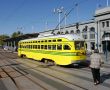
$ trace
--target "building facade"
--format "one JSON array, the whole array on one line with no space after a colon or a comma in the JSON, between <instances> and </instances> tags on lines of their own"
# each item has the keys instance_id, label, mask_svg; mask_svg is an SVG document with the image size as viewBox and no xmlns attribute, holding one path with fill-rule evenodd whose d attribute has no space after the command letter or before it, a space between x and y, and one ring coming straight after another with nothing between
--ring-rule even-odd
<instances>
[{"instance_id":1,"label":"building facade","mask_svg":"<svg viewBox=\"0 0 110 90\"><path fill-rule=\"evenodd\" d=\"M94 18L93 20L90 20L86 22L80 22L72 25L68 25L65 27L61 27L60 32L59 29L55 29L42 32L40 32L41 35L46 34L52 34L50 33L59 34L67 34L71 33L72 34L76 34L80 36L85 39L88 52L89 51L91 51L97 48L97 50L98 48L100 52L104 52L105 50L110 51L109 44L110 46L110 7L104 7L106 8L102 8L95 11Z\"/></svg>"}]
</instances>

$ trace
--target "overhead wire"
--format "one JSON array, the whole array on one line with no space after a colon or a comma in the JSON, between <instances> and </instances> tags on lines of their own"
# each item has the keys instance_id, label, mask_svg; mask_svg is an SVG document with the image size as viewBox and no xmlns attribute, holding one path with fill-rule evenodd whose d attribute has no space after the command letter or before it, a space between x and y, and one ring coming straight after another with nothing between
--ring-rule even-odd
<instances>
[{"instance_id":1,"label":"overhead wire","mask_svg":"<svg viewBox=\"0 0 110 90\"><path fill-rule=\"evenodd\" d=\"M5 19L4 21L7 21L13 17L16 13L17 12L24 6L27 0L23 0L20 4L20 5L15 8Z\"/></svg>"},{"instance_id":2,"label":"overhead wire","mask_svg":"<svg viewBox=\"0 0 110 90\"><path fill-rule=\"evenodd\" d=\"M79 3L73 2L73 5L76 5L70 9L67 13L66 15L65 13L65 15L60 21L52 32L54 35L54 30L57 29L58 29L59 24L60 24L64 21L65 17L69 16L70 13L79 5L84 3L88 1L88 0L83 1L85 0L80 1Z\"/></svg>"}]
</instances>

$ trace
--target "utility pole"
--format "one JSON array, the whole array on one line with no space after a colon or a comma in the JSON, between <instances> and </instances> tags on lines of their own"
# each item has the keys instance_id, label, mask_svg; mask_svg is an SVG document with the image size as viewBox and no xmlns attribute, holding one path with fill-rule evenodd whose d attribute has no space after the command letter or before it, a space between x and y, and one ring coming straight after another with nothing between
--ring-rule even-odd
<instances>
[{"instance_id":1,"label":"utility pole","mask_svg":"<svg viewBox=\"0 0 110 90\"><path fill-rule=\"evenodd\" d=\"M54 9L54 13L58 13L59 15L59 30L61 35L61 28L60 30L61 24L60 26L61 17L61 13L62 13L64 8L62 7L60 8Z\"/></svg>"},{"instance_id":2,"label":"utility pole","mask_svg":"<svg viewBox=\"0 0 110 90\"><path fill-rule=\"evenodd\" d=\"M107 8L108 6L108 0L107 0L106 4L107 2Z\"/></svg>"},{"instance_id":3,"label":"utility pole","mask_svg":"<svg viewBox=\"0 0 110 90\"><path fill-rule=\"evenodd\" d=\"M77 23L79 21L79 17L78 13L79 15L78 10L78 4L76 2L75 7L76 5L76 9L77 19Z\"/></svg>"}]
</instances>

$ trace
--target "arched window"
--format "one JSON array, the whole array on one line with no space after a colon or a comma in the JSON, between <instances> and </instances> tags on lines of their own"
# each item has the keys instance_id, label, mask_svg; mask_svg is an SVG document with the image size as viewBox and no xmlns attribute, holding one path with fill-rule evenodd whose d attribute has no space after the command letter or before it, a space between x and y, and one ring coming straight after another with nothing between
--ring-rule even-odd
<instances>
[{"instance_id":1,"label":"arched window","mask_svg":"<svg viewBox=\"0 0 110 90\"><path fill-rule=\"evenodd\" d=\"M71 30L70 33L73 34L74 32L74 30Z\"/></svg>"},{"instance_id":2,"label":"arched window","mask_svg":"<svg viewBox=\"0 0 110 90\"><path fill-rule=\"evenodd\" d=\"M61 32L61 34L64 34L64 32Z\"/></svg>"},{"instance_id":3,"label":"arched window","mask_svg":"<svg viewBox=\"0 0 110 90\"><path fill-rule=\"evenodd\" d=\"M80 34L80 30L79 29L75 31L77 32L75 33Z\"/></svg>"},{"instance_id":4,"label":"arched window","mask_svg":"<svg viewBox=\"0 0 110 90\"><path fill-rule=\"evenodd\" d=\"M69 34L68 30L67 32L66 30L65 34Z\"/></svg>"},{"instance_id":5,"label":"arched window","mask_svg":"<svg viewBox=\"0 0 110 90\"><path fill-rule=\"evenodd\" d=\"M60 31L58 31L57 34L60 34Z\"/></svg>"},{"instance_id":6,"label":"arched window","mask_svg":"<svg viewBox=\"0 0 110 90\"><path fill-rule=\"evenodd\" d=\"M90 30L90 32L95 32L95 28L93 27L91 27Z\"/></svg>"}]
</instances>

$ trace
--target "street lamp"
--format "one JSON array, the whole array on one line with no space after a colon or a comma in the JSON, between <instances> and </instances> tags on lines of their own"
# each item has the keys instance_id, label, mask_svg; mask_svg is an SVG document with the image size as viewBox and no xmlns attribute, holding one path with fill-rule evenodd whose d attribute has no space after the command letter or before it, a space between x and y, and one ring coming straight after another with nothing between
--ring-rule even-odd
<instances>
[{"instance_id":1,"label":"street lamp","mask_svg":"<svg viewBox=\"0 0 110 90\"><path fill-rule=\"evenodd\" d=\"M107 41L110 40L110 38L109 37L105 37L106 44L105 42L106 46L106 62L107 60L107 48L108 44Z\"/></svg>"},{"instance_id":2,"label":"street lamp","mask_svg":"<svg viewBox=\"0 0 110 90\"><path fill-rule=\"evenodd\" d=\"M63 11L64 7L59 8L55 9L54 8L54 13L58 13L59 15L59 30L61 34L60 25L61 14Z\"/></svg>"},{"instance_id":3,"label":"street lamp","mask_svg":"<svg viewBox=\"0 0 110 90\"><path fill-rule=\"evenodd\" d=\"M96 33L97 38L97 42L96 46L98 50L98 44L99 46L98 41L98 33L94 31L95 35Z\"/></svg>"}]
</instances>

